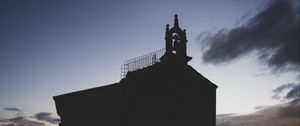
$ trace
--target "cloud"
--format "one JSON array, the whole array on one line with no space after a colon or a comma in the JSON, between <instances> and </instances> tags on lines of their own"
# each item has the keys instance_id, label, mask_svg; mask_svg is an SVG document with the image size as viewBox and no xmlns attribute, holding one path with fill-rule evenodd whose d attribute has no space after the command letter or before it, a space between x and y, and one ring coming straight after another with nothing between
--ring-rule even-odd
<instances>
[{"instance_id":1,"label":"cloud","mask_svg":"<svg viewBox=\"0 0 300 126\"><path fill-rule=\"evenodd\" d=\"M292 102L271 106L266 106L264 107L260 110L254 113L249 114L245 115L229 114L217 115L216 126L295 126L300 124L300 116L299 114L300 102L290 101Z\"/></svg>"},{"instance_id":2,"label":"cloud","mask_svg":"<svg viewBox=\"0 0 300 126\"><path fill-rule=\"evenodd\" d=\"M288 99L300 99L300 84L298 84L293 87L292 88L287 94L286 97Z\"/></svg>"},{"instance_id":3,"label":"cloud","mask_svg":"<svg viewBox=\"0 0 300 126\"><path fill-rule=\"evenodd\" d=\"M300 101L299 99L295 99L297 100L294 100L290 102L284 107L280 108L279 111L280 117L284 117L288 118L291 117L298 118L300 124Z\"/></svg>"},{"instance_id":4,"label":"cloud","mask_svg":"<svg viewBox=\"0 0 300 126\"><path fill-rule=\"evenodd\" d=\"M13 107L8 107L10 108L2 108L7 111L12 111L21 112L21 109Z\"/></svg>"},{"instance_id":5,"label":"cloud","mask_svg":"<svg viewBox=\"0 0 300 126\"><path fill-rule=\"evenodd\" d=\"M264 108L264 109L257 112L246 115L226 114L228 115L217 115L217 119L216 126L295 126L300 124L300 121L299 114L296 113L298 109L293 109L289 108L287 104L281 104L283 105L269 106L268 108ZM289 116L291 110L294 111L292 116ZM300 107L299 103L298 105L294 107ZM286 113L283 112L288 112Z\"/></svg>"},{"instance_id":6,"label":"cloud","mask_svg":"<svg viewBox=\"0 0 300 126\"><path fill-rule=\"evenodd\" d=\"M279 111L280 115L284 117L300 117L300 83L297 84L293 83L288 83L290 84L286 84L282 85L272 91L276 94L272 97L272 98L277 95L277 96L282 95L282 94L284 90L288 90L286 94L282 97L280 98L282 99L289 100L288 104L284 107L280 108Z\"/></svg>"},{"instance_id":7,"label":"cloud","mask_svg":"<svg viewBox=\"0 0 300 126\"><path fill-rule=\"evenodd\" d=\"M17 112L16 115L19 116L21 115L22 111L21 109L14 107L9 107L7 108L3 108L3 110L15 112Z\"/></svg>"},{"instance_id":8,"label":"cloud","mask_svg":"<svg viewBox=\"0 0 300 126\"><path fill-rule=\"evenodd\" d=\"M20 116L17 117L8 119L0 119L1 124L4 124L1 126L45 126L45 124L40 122L29 120L28 118Z\"/></svg>"},{"instance_id":9,"label":"cloud","mask_svg":"<svg viewBox=\"0 0 300 126\"><path fill-rule=\"evenodd\" d=\"M52 117L52 113L46 112L41 112L37 113L33 116L21 116L21 114L22 110L14 107L7 107L9 108L4 108L4 110L16 112L18 113L15 117L6 119L0 118L0 124L3 124L0 126L45 126L47 121L47 123L55 124L58 124L60 121L60 119ZM43 123L44 122L46 123Z\"/></svg>"},{"instance_id":10,"label":"cloud","mask_svg":"<svg viewBox=\"0 0 300 126\"><path fill-rule=\"evenodd\" d=\"M60 121L60 119L52 117L52 115L51 117L52 113L46 112L40 112L36 114L32 117L34 118L41 121L45 121L53 124L58 124Z\"/></svg>"},{"instance_id":11,"label":"cloud","mask_svg":"<svg viewBox=\"0 0 300 126\"><path fill-rule=\"evenodd\" d=\"M299 36L300 32L299 30L300 26L299 24L300 20L299 7L299 1L293 0L270 0L270 2L264 6L262 10L243 24L234 28L229 30L224 28L224 29L219 30L215 33L209 32L202 33L199 40L204 51L202 58L204 63L220 64L227 63L234 60L242 57L251 53L257 54L257 58L264 63L275 72L290 71L299 71L300 57L300 44ZM292 3L297 2L296 5Z\"/></svg>"},{"instance_id":12,"label":"cloud","mask_svg":"<svg viewBox=\"0 0 300 126\"><path fill-rule=\"evenodd\" d=\"M278 104L279 105L257 107L255 108L260 109L260 110L254 113L248 114L246 115L228 114L217 115L216 126L296 126L300 125L300 103L299 88L300 90L299 84L289 83L291 84L286 84L282 85L275 89L273 91L275 95L282 95L283 91L287 91L281 99L282 99L290 100L286 103Z\"/></svg>"},{"instance_id":13,"label":"cloud","mask_svg":"<svg viewBox=\"0 0 300 126\"><path fill-rule=\"evenodd\" d=\"M273 90L274 96L273 95L272 99L283 100L299 100L300 98L300 83L297 84L293 83L288 83L290 84L285 84L280 86ZM285 90L289 90L288 91L285 95L286 96L282 96Z\"/></svg>"}]
</instances>

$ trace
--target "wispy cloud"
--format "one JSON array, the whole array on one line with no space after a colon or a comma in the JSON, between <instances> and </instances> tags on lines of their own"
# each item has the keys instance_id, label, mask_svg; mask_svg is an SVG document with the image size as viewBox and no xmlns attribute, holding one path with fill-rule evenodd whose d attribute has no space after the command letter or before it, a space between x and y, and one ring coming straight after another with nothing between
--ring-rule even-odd
<instances>
[{"instance_id":1,"label":"wispy cloud","mask_svg":"<svg viewBox=\"0 0 300 126\"><path fill-rule=\"evenodd\" d=\"M7 119L0 119L0 122L3 123L3 126L45 126L45 123L35 121L29 120L29 119L25 117L20 116L18 117Z\"/></svg>"},{"instance_id":2,"label":"wispy cloud","mask_svg":"<svg viewBox=\"0 0 300 126\"><path fill-rule=\"evenodd\" d=\"M57 124L61 121L60 120L59 118L55 118L51 116L52 114L53 113L45 112L41 112L36 114L32 117L34 118L41 121L45 121L53 124Z\"/></svg>"},{"instance_id":3,"label":"wispy cloud","mask_svg":"<svg viewBox=\"0 0 300 126\"><path fill-rule=\"evenodd\" d=\"M217 126L296 126L300 124L300 120L299 115L296 115L290 116L282 112L289 112L285 110L293 111L297 111L295 109L291 108L286 104L281 104L283 105L271 106L270 106L259 111L258 112L246 115L237 115L233 114L225 115L217 115ZM297 107L300 107L298 103Z\"/></svg>"},{"instance_id":4,"label":"wispy cloud","mask_svg":"<svg viewBox=\"0 0 300 126\"><path fill-rule=\"evenodd\" d=\"M45 123L57 124L61 121L60 120L59 118L55 118L51 116L52 114L53 113L45 112L41 112L37 113L33 116L21 116L22 110L18 108L13 107L9 107L7 108L3 108L4 110L9 111L15 112L18 114L15 117L9 118L8 119L0 118L0 124L3 124L0 126L44 126L47 124Z\"/></svg>"},{"instance_id":5,"label":"wispy cloud","mask_svg":"<svg viewBox=\"0 0 300 126\"><path fill-rule=\"evenodd\" d=\"M20 116L22 112L22 110L18 108L14 107L6 107L8 108L3 108L3 110L14 112L16 112L16 116Z\"/></svg>"},{"instance_id":6,"label":"wispy cloud","mask_svg":"<svg viewBox=\"0 0 300 126\"><path fill-rule=\"evenodd\" d=\"M297 84L293 83L288 83L290 84L285 84L280 86L273 90L274 94L272 98L272 99L283 100L292 100L290 99L295 100L300 99L300 83ZM288 90L288 92L289 93L285 94L282 93L286 90ZM285 96L282 96L283 95Z\"/></svg>"},{"instance_id":7,"label":"wispy cloud","mask_svg":"<svg viewBox=\"0 0 300 126\"><path fill-rule=\"evenodd\" d=\"M9 111L21 112L21 109L13 107L8 107L10 108L3 108L4 110Z\"/></svg>"},{"instance_id":8,"label":"wispy cloud","mask_svg":"<svg viewBox=\"0 0 300 126\"><path fill-rule=\"evenodd\" d=\"M282 93L283 90L287 90L287 92L284 96L286 97L281 97L281 99L285 99L290 100L286 103L272 106L256 107L260 109L260 110L254 113L253 113L246 115L225 114L221 115L217 115L217 126L295 126L300 125L300 103L299 88L299 84L285 84L273 90L274 94ZM295 92L294 94L295 90L297 90L296 93ZM290 94L291 92L291 95L287 95Z\"/></svg>"},{"instance_id":9,"label":"wispy cloud","mask_svg":"<svg viewBox=\"0 0 300 126\"><path fill-rule=\"evenodd\" d=\"M226 63L233 60L254 52L258 54L257 58L271 68L274 72L293 71L299 71L300 66L300 42L299 38L300 33L299 29L300 17L299 1L293 0L270 0L270 2L261 9L258 13L243 24L234 28L229 30L224 28L224 29L219 30L215 33L209 32L202 33L199 38L199 43L200 42L204 52L202 58L205 63L220 64Z\"/></svg>"}]
</instances>

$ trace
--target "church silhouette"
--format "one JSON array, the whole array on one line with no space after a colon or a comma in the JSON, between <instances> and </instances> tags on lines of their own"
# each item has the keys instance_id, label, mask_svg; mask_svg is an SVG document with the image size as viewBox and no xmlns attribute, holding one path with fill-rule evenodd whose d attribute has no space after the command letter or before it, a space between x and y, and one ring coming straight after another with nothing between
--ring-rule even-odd
<instances>
[{"instance_id":1,"label":"church silhouette","mask_svg":"<svg viewBox=\"0 0 300 126\"><path fill-rule=\"evenodd\" d=\"M182 30L179 26L177 14L175 15L174 26L170 29L168 24L166 25L165 40L165 49L160 50L149 54L126 61L122 68L122 77L120 82L100 87L54 96L57 112L61 119L60 126L216 126L216 92L217 86L211 82L191 67L188 63L192 58L187 56L186 43L188 42L186 36L186 30Z\"/></svg>"}]
</instances>

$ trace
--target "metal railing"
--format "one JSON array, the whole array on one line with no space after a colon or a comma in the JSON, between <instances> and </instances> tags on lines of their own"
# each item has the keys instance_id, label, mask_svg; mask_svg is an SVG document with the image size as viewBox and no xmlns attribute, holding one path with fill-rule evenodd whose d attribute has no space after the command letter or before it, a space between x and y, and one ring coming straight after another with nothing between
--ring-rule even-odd
<instances>
[{"instance_id":1,"label":"metal railing","mask_svg":"<svg viewBox=\"0 0 300 126\"><path fill-rule=\"evenodd\" d=\"M128 72L133 71L144 68L145 67L150 66L158 62L160 62L160 58L162 57L165 52L165 48L164 48L144 55L131 59L125 61L123 65L121 67L121 79L126 77L126 75Z\"/></svg>"}]
</instances>

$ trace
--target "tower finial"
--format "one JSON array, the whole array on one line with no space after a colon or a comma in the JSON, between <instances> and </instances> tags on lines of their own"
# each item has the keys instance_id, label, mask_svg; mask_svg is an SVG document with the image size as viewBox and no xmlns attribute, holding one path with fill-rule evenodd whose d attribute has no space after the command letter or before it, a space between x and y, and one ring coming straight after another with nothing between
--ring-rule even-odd
<instances>
[{"instance_id":1,"label":"tower finial","mask_svg":"<svg viewBox=\"0 0 300 126\"><path fill-rule=\"evenodd\" d=\"M169 31L169 24L166 24L166 31Z\"/></svg>"},{"instance_id":2,"label":"tower finial","mask_svg":"<svg viewBox=\"0 0 300 126\"><path fill-rule=\"evenodd\" d=\"M179 15L175 14L174 25L175 26L179 26L178 20L178 16Z\"/></svg>"}]
</instances>

